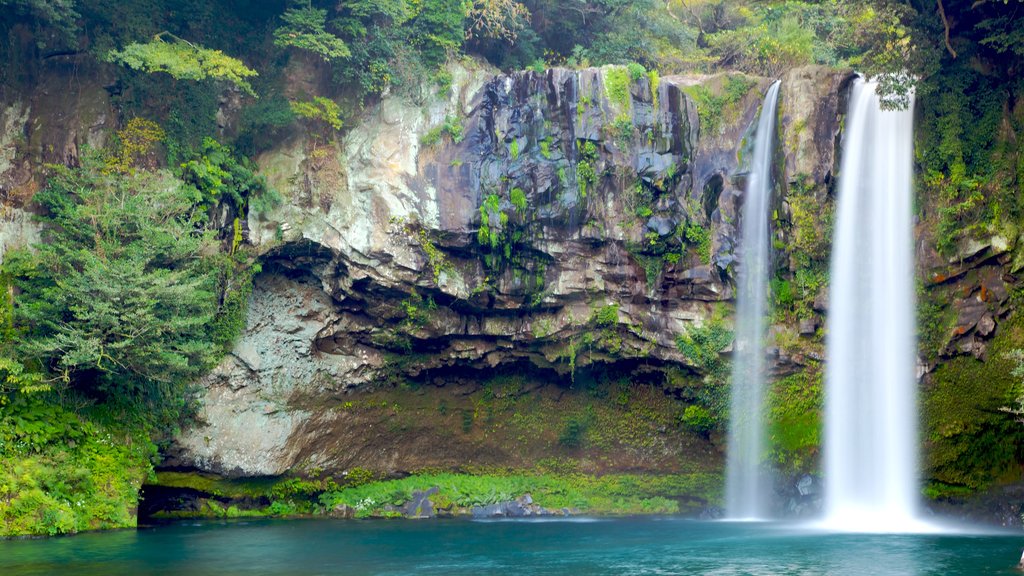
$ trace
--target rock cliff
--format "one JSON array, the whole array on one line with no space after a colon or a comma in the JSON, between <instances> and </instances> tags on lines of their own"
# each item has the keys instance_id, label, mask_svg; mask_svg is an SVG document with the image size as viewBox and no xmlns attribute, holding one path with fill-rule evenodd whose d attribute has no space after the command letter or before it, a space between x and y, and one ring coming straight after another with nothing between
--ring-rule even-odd
<instances>
[{"instance_id":1,"label":"rock cliff","mask_svg":"<svg viewBox=\"0 0 1024 576\"><path fill-rule=\"evenodd\" d=\"M399 440L387 448L358 434L368 423L342 408L364 391L409 381L431 386L470 386L504 370L530 375L550 387L570 389L578 374L596 370L641 374L672 395L669 375L699 384L703 369L676 348L676 336L730 312L736 264L737 218L744 188L748 138L769 80L742 76L632 77L625 68L531 71L499 76L487 70L458 67L452 89L421 108L395 98L385 99L339 142L325 142L300 134L259 158L259 164L287 201L269 214L252 214L248 237L264 253L264 266L250 303L247 327L233 354L204 382L202 425L180 436L169 463L236 475L269 475L302 468L342 470L355 464L393 472L434 465L527 463L515 457L489 458L500 447L484 442L468 453L444 441ZM796 71L784 78L780 191L798 177L825 202L832 179L846 73L814 68ZM805 358L778 353L775 370L792 373ZM621 468L668 466L648 454L616 465ZM694 455L670 448L674 468Z\"/></svg>"}]
</instances>

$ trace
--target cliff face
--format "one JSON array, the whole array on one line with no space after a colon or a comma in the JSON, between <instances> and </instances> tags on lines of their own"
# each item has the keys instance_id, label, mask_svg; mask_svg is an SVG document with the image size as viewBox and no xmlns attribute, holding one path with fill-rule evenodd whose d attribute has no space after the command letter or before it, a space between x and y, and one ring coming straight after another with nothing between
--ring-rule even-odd
<instances>
[{"instance_id":1,"label":"cliff face","mask_svg":"<svg viewBox=\"0 0 1024 576\"><path fill-rule=\"evenodd\" d=\"M707 369L676 349L676 336L729 316L736 267L737 217L744 187L748 139L769 80L742 76L680 77L632 76L624 69L551 70L494 76L487 70L457 68L453 88L422 108L387 98L337 144L303 134L263 155L258 162L287 201L271 213L251 216L248 237L264 254L264 266L250 303L247 327L235 350L204 383L202 425L182 434L168 463L236 475L261 475L313 468L338 471L357 465L390 472L426 467L474 464L526 465L546 455L574 455L562 442L507 450L500 437L442 441L451 422L418 419L416 431L379 431L384 419L360 413L360 407L399 382L458 406L460 397L475 398L494 375L527 375L527 388L571 395L600 374L614 374L658 392L678 415L700 390ZM785 145L783 192L796 177L824 203L832 180L845 74L817 68L794 71L784 79L781 137ZM720 452L698 435L679 433L663 446L634 448L602 464L584 463L588 469L678 469L700 459L716 463ZM789 374L820 353L820 338L809 333L797 348L777 351L773 368ZM786 218L788 206L783 193L775 219ZM664 440L672 435L654 427L649 433ZM520 389L511 396L527 401L531 396Z\"/></svg>"},{"instance_id":2,"label":"cliff face","mask_svg":"<svg viewBox=\"0 0 1024 576\"><path fill-rule=\"evenodd\" d=\"M687 412L714 396L717 353L683 355L675 344L678 335L729 326L748 145L768 79L731 75L660 78L622 68L525 72L505 76L468 62L452 68L453 87L421 104L386 97L339 140L312 131L295 133L258 158L261 169L286 200L268 213L250 214L245 238L260 250L263 268L249 302L247 328L233 351L201 384L201 422L181 434L167 453L166 465L244 476L366 468L389 473L436 467L529 466L552 460L586 471L679 471L721 468L721 440ZM791 70L782 78L773 219L775 315L768 346L780 393L819 393L831 214L848 73L821 68ZM1018 266L1012 229L963 243L952 260L934 252L934 202L922 197L917 247L922 315L922 388L936 478L957 482L956 438L989 435L959 408L967 396L1003 402L1001 385L981 391L967 375L982 369L1009 375L1007 352L1024 339L1009 321ZM75 163L86 146L100 147L118 125L104 70L88 58L71 55L42 60L20 83L2 87L0 106L0 249L37 241L27 201L40 186L45 163ZM796 467L813 470L818 445L814 434L795 443L804 455ZM223 129L230 131L236 102L222 99Z\"/></svg>"}]
</instances>

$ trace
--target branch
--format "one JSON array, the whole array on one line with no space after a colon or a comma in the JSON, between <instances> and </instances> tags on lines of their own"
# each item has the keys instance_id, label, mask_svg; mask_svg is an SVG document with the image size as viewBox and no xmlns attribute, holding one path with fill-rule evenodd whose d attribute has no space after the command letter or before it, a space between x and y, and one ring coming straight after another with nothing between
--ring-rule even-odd
<instances>
[{"instance_id":1,"label":"branch","mask_svg":"<svg viewBox=\"0 0 1024 576\"><path fill-rule=\"evenodd\" d=\"M680 0L683 7L687 9L696 21L699 33L702 35L706 33L705 32L702 20L696 11L687 4L685 0Z\"/></svg>"},{"instance_id":2,"label":"branch","mask_svg":"<svg viewBox=\"0 0 1024 576\"><path fill-rule=\"evenodd\" d=\"M956 59L957 55L950 42L950 25L945 12L942 0L937 0L938 10L944 26L944 39L946 48L953 58Z\"/></svg>"},{"instance_id":3,"label":"branch","mask_svg":"<svg viewBox=\"0 0 1024 576\"><path fill-rule=\"evenodd\" d=\"M677 21L681 21L679 17L672 13L671 8L671 0L666 0L666 10L669 16L676 20Z\"/></svg>"}]
</instances>

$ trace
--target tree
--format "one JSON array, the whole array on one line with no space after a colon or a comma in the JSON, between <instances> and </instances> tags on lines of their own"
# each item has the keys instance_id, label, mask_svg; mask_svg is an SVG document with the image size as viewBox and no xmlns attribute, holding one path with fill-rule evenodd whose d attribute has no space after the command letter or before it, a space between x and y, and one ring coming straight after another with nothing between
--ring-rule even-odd
<instances>
[{"instance_id":1,"label":"tree","mask_svg":"<svg viewBox=\"0 0 1024 576\"><path fill-rule=\"evenodd\" d=\"M20 290L14 309L15 326L24 332L16 347L20 358L41 364L74 386L109 396L136 396L159 384L183 385L209 368L219 351L211 339L209 327L218 312L218 272L208 256L218 253L212 237L197 226L197 208L185 186L166 171L140 171L133 174L105 173L99 159L87 159L83 168L56 168L47 186L35 199L45 209L43 245L9 254L3 268Z\"/></svg>"},{"instance_id":2,"label":"tree","mask_svg":"<svg viewBox=\"0 0 1024 576\"><path fill-rule=\"evenodd\" d=\"M514 0L474 0L467 10L467 22L466 31L467 39L478 37L501 39L511 42L515 40L519 32L529 20L530 12L525 6Z\"/></svg>"},{"instance_id":3,"label":"tree","mask_svg":"<svg viewBox=\"0 0 1024 576\"><path fill-rule=\"evenodd\" d=\"M159 72L167 73L176 79L183 79L199 81L209 79L227 81L251 96L257 96L247 79L258 75L256 71L245 66L243 62L218 50L207 49L177 37L167 32L160 32L148 44L133 43L120 50L113 50L107 53L106 60L148 73ZM170 38L170 42L163 39Z\"/></svg>"},{"instance_id":4,"label":"tree","mask_svg":"<svg viewBox=\"0 0 1024 576\"><path fill-rule=\"evenodd\" d=\"M274 44L280 47L292 47L312 52L329 62L335 59L348 57L352 54L345 42L325 29L327 10L314 8L307 3L304 7L288 9L281 17L285 24L274 31Z\"/></svg>"},{"instance_id":5,"label":"tree","mask_svg":"<svg viewBox=\"0 0 1024 576\"><path fill-rule=\"evenodd\" d=\"M0 8L11 6L17 12L28 15L37 22L45 23L51 26L62 36L64 40L70 43L74 41L79 15L75 8L75 0L0 0Z\"/></svg>"}]
</instances>

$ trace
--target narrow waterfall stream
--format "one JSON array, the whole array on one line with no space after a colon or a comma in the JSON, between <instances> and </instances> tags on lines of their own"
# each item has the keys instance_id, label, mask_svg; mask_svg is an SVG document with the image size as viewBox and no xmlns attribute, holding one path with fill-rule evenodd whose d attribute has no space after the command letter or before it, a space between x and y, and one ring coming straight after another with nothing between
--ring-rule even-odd
<instances>
[{"instance_id":1,"label":"narrow waterfall stream","mask_svg":"<svg viewBox=\"0 0 1024 576\"><path fill-rule=\"evenodd\" d=\"M842 530L876 532L897 532L917 530L918 475L916 386L915 381L915 324L912 196L913 104L904 111L882 111L874 84L858 78L851 91L839 181L838 208L831 267L826 362L826 394L824 460L826 525Z\"/></svg>"},{"instance_id":2,"label":"narrow waterfall stream","mask_svg":"<svg viewBox=\"0 0 1024 576\"><path fill-rule=\"evenodd\" d=\"M765 348L764 343L770 236L769 225L772 191L772 155L775 136L776 108L780 83L775 81L767 91L758 122L750 172L743 203L739 254L740 260L737 288L737 306L727 466L726 513L732 519L754 519L767 517L768 483L762 471L761 461L764 445Z\"/></svg>"}]
</instances>

